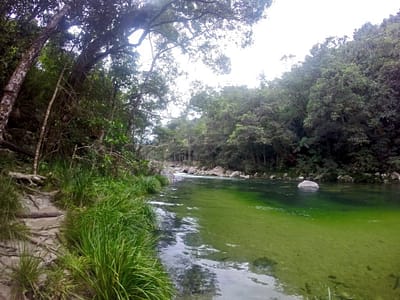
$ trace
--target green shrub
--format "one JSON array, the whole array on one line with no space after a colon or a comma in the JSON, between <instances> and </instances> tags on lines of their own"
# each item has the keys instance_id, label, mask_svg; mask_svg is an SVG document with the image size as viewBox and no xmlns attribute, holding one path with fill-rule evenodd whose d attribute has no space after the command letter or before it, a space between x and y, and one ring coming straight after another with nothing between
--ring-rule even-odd
<instances>
[{"instance_id":1,"label":"green shrub","mask_svg":"<svg viewBox=\"0 0 400 300\"><path fill-rule=\"evenodd\" d=\"M125 197L112 197L98 202L92 207L85 210L76 210L71 214L67 216L65 235L72 255L69 268L73 274L81 284L81 289L91 293L90 297L97 299L171 299L172 289L167 275L156 257L154 250L155 246L152 231L154 222L151 210L144 201Z\"/></svg>"},{"instance_id":2,"label":"green shrub","mask_svg":"<svg viewBox=\"0 0 400 300\"><path fill-rule=\"evenodd\" d=\"M29 294L33 297L39 293L39 276L42 274L43 270L40 265L40 261L39 258L33 256L24 250L20 257L18 265L14 269L11 275L12 283L12 293L15 299L24 299L24 295Z\"/></svg>"},{"instance_id":3,"label":"green shrub","mask_svg":"<svg viewBox=\"0 0 400 300\"><path fill-rule=\"evenodd\" d=\"M16 158L15 153L8 151L9 150L0 149L0 170L2 170L4 172L10 170L15 170L17 162Z\"/></svg>"},{"instance_id":4,"label":"green shrub","mask_svg":"<svg viewBox=\"0 0 400 300\"><path fill-rule=\"evenodd\" d=\"M160 182L160 183L162 187L167 186L169 185L169 181L167 177L162 175L157 175L159 174L153 176Z\"/></svg>"},{"instance_id":5,"label":"green shrub","mask_svg":"<svg viewBox=\"0 0 400 300\"><path fill-rule=\"evenodd\" d=\"M162 187L161 182L154 176L148 176L146 177L141 177L140 179L143 183L145 190L148 194L154 194L160 191Z\"/></svg>"},{"instance_id":6,"label":"green shrub","mask_svg":"<svg viewBox=\"0 0 400 300\"><path fill-rule=\"evenodd\" d=\"M18 240L22 240L26 239L27 235L29 234L29 230L26 225L22 223L15 219L13 220L9 220L5 221L5 220L0 221L0 241L4 241L16 239Z\"/></svg>"},{"instance_id":7,"label":"green shrub","mask_svg":"<svg viewBox=\"0 0 400 300\"><path fill-rule=\"evenodd\" d=\"M59 258L57 265L53 265L45 271L46 275L46 281L41 285L40 298L38 299L55 299L62 300L77 299L81 299L77 293L77 284L69 274L65 272L66 266L65 262L68 256Z\"/></svg>"},{"instance_id":8,"label":"green shrub","mask_svg":"<svg viewBox=\"0 0 400 300\"><path fill-rule=\"evenodd\" d=\"M26 226L16 220L16 215L22 208L16 188L11 179L6 177L0 176L0 240L7 240L15 238L23 238L27 231Z\"/></svg>"},{"instance_id":9,"label":"green shrub","mask_svg":"<svg viewBox=\"0 0 400 300\"><path fill-rule=\"evenodd\" d=\"M16 215L21 208L20 202L18 198L18 194L16 189L10 178L5 178L7 177L0 176L0 222L4 220L14 219Z\"/></svg>"},{"instance_id":10,"label":"green shrub","mask_svg":"<svg viewBox=\"0 0 400 300\"><path fill-rule=\"evenodd\" d=\"M56 201L60 206L65 208L74 207L83 207L92 205L96 201L96 196L93 190L93 181L96 179L92 171L88 169L83 167L67 169L59 173L61 183L60 192L57 196Z\"/></svg>"},{"instance_id":11,"label":"green shrub","mask_svg":"<svg viewBox=\"0 0 400 300\"><path fill-rule=\"evenodd\" d=\"M129 172L120 172L117 178L108 174L101 175L97 172L82 166L73 168L59 163L54 170L53 176L58 179L61 191L57 201L65 207L69 208L63 228L63 238L67 248L67 252L60 261L69 272L71 281L67 281L69 292L77 293L81 296L94 299L172 299L172 285L155 252L155 219L154 212L142 196L157 192L161 189L162 178L141 176L137 177L129 175Z\"/></svg>"}]
</instances>

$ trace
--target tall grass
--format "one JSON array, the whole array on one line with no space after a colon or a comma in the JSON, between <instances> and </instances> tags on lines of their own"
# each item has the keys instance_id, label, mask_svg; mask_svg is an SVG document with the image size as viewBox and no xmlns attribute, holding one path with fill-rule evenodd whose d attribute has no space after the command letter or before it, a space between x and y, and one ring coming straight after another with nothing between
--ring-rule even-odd
<instances>
[{"instance_id":1,"label":"tall grass","mask_svg":"<svg viewBox=\"0 0 400 300\"><path fill-rule=\"evenodd\" d=\"M155 223L154 214L151 208L144 199L145 194L158 192L165 183L164 177L156 176L131 176L127 171L119 173L118 178L107 173L101 174L90 167L78 166L73 168L62 162L50 167L53 182L59 186L60 192L56 202L61 206L68 209L63 231L63 239L67 248L65 255L59 260L59 267L67 270L69 280L60 280L60 272L56 270L53 275L54 284L48 283L49 287L64 282L68 288L63 289L62 295L74 294L84 298L97 299L171 299L173 292L171 281L158 259L155 249ZM48 296L55 293L48 288L46 288Z\"/></svg>"},{"instance_id":2,"label":"tall grass","mask_svg":"<svg viewBox=\"0 0 400 300\"><path fill-rule=\"evenodd\" d=\"M58 163L54 168L54 176L58 179L61 191L58 195L56 200L59 205L65 208L80 207L88 207L95 203L98 199L110 197L115 195L125 197L136 197L156 193L164 186L168 184L168 179L160 175L150 176L133 176L125 172L120 172L121 174L118 178L108 175L100 176L94 170L81 166L70 168L66 164Z\"/></svg>"},{"instance_id":3,"label":"tall grass","mask_svg":"<svg viewBox=\"0 0 400 300\"><path fill-rule=\"evenodd\" d=\"M58 169L56 169L56 176L60 179L60 183L61 193L58 194L56 200L57 204L64 208L80 207L84 207L92 205L96 199L96 195L94 194L93 183L96 177L93 171L89 169L83 167L71 168L63 168L62 166L58 166Z\"/></svg>"},{"instance_id":4,"label":"tall grass","mask_svg":"<svg viewBox=\"0 0 400 300\"><path fill-rule=\"evenodd\" d=\"M8 240L16 238L23 238L27 231L26 227L21 223L16 220L16 215L22 208L16 188L11 179L0 175L0 240Z\"/></svg>"},{"instance_id":5,"label":"tall grass","mask_svg":"<svg viewBox=\"0 0 400 300\"><path fill-rule=\"evenodd\" d=\"M82 294L89 298L98 299L171 299L173 292L171 282L158 259L155 251L154 226L154 216L153 212L142 196L160 189L162 184L154 177L133 177L127 175L117 179L106 177L92 177L88 183L92 197L97 200L84 208L80 205L69 211L65 222L64 235L70 253L65 258L65 264L71 273Z\"/></svg>"},{"instance_id":6,"label":"tall grass","mask_svg":"<svg viewBox=\"0 0 400 300\"><path fill-rule=\"evenodd\" d=\"M62 300L79 299L83 299L76 293L77 287L77 283L67 274L65 265L66 257L60 257L57 263L53 265L49 268L45 270L46 278L44 282L41 287L39 299L47 299L51 300L53 299Z\"/></svg>"},{"instance_id":7,"label":"tall grass","mask_svg":"<svg viewBox=\"0 0 400 300\"><path fill-rule=\"evenodd\" d=\"M25 249L20 256L18 265L14 268L11 275L12 283L12 294L15 299L25 299L25 296L30 295L28 298L32 298L39 293L39 277L42 273L44 269L40 266L40 262L39 258L30 255Z\"/></svg>"}]
</instances>

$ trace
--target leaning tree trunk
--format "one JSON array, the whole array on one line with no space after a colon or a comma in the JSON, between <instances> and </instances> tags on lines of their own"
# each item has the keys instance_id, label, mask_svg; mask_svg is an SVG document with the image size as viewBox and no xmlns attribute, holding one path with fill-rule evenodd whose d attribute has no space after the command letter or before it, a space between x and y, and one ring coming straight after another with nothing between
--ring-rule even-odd
<instances>
[{"instance_id":1,"label":"leaning tree trunk","mask_svg":"<svg viewBox=\"0 0 400 300\"><path fill-rule=\"evenodd\" d=\"M70 9L70 5L66 4L57 14L55 14L47 26L34 41L28 50L23 55L17 67L14 71L3 91L3 95L0 104L0 141L2 141L4 137L4 133L9 117L27 73L35 61L42 49L45 43L56 30L58 25L64 16Z\"/></svg>"}]
</instances>

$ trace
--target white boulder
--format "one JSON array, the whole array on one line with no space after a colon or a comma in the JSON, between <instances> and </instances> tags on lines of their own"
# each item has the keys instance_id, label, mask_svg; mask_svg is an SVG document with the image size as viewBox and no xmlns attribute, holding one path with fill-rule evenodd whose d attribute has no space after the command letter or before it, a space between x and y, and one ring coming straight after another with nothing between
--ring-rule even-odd
<instances>
[{"instance_id":1,"label":"white boulder","mask_svg":"<svg viewBox=\"0 0 400 300\"><path fill-rule=\"evenodd\" d=\"M307 180L303 180L303 181L299 183L297 187L301 190L304 191L311 191L309 192L317 191L319 189L319 185L315 182Z\"/></svg>"}]
</instances>

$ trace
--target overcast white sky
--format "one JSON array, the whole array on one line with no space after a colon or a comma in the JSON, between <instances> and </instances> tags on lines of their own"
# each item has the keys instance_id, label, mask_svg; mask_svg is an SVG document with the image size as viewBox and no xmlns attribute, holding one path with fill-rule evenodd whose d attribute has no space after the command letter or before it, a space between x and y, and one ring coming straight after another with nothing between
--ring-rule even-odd
<instances>
[{"instance_id":1,"label":"overcast white sky","mask_svg":"<svg viewBox=\"0 0 400 300\"><path fill-rule=\"evenodd\" d=\"M182 88L186 90L186 86L192 80L200 80L209 85L240 85L257 86L258 78L261 73L265 74L268 80L278 77L285 71L290 70L290 63L281 60L282 56L292 54L296 56L291 63L296 63L303 60L313 45L324 41L326 37L335 36L341 37L345 35L352 37L353 32L367 22L378 25L383 19L396 14L400 8L400 0L277 0L273 0L273 4L267 12L267 18L254 27L254 45L246 49L231 48L225 50L231 58L232 70L231 74L216 76L204 66L198 65L188 62L181 67L187 66L190 76L179 81Z\"/></svg>"}]
</instances>

